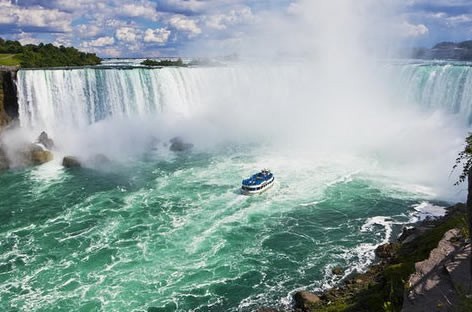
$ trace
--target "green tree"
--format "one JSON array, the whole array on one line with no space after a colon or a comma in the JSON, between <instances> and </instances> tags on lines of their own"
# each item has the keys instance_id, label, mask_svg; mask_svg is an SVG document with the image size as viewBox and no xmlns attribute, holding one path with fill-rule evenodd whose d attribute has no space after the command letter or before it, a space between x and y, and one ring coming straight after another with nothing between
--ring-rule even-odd
<instances>
[{"instance_id":1,"label":"green tree","mask_svg":"<svg viewBox=\"0 0 472 312\"><path fill-rule=\"evenodd\" d=\"M462 171L457 182L455 182L455 185L458 185L466 180L472 167L472 133L470 133L466 139L465 146L463 150L459 153L454 166L453 165L453 169L454 169L458 168L462 163Z\"/></svg>"},{"instance_id":2,"label":"green tree","mask_svg":"<svg viewBox=\"0 0 472 312\"><path fill-rule=\"evenodd\" d=\"M37 45L30 44L23 46L17 41L3 40L5 39L0 38L0 53L5 53L18 54L18 58L20 59L20 63L23 68L42 67L82 66L100 64L101 59L94 54L82 52L72 47L65 47L63 46L57 47L51 44L45 44L41 43Z\"/></svg>"},{"instance_id":3,"label":"green tree","mask_svg":"<svg viewBox=\"0 0 472 312\"><path fill-rule=\"evenodd\" d=\"M179 59L175 61L171 60L163 60L155 61L157 60L146 59L145 61L141 62L141 65L150 66L185 66L181 58L179 58Z\"/></svg>"},{"instance_id":4,"label":"green tree","mask_svg":"<svg viewBox=\"0 0 472 312\"><path fill-rule=\"evenodd\" d=\"M469 242L472 242L472 136L471 132L466 139L466 143L464 149L459 153L453 168L454 170L462 164L462 171L457 182L454 184L457 185L465 181L467 177L468 183L467 210L467 214L469 233ZM472 279L472 256L470 262L470 267L471 281ZM472 285L469 285L469 294L472 294Z\"/></svg>"}]
</instances>

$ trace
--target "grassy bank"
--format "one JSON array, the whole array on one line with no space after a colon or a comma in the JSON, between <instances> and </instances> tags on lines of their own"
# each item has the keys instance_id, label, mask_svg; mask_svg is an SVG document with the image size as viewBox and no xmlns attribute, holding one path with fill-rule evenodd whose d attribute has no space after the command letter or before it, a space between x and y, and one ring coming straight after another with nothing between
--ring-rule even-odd
<instances>
[{"instance_id":1,"label":"grassy bank","mask_svg":"<svg viewBox=\"0 0 472 312\"><path fill-rule=\"evenodd\" d=\"M439 242L448 230L455 228L460 230L464 238L468 237L466 210L464 205L459 204L450 208L448 214L440 220L426 222L419 226L426 230L420 235L407 243L392 243L387 246L388 257L370 268L366 273L353 276L346 281L344 285L334 289L329 290L320 296L322 300L319 304L313 307L313 311L331 312L338 311L400 311L403 304L403 295L408 286L408 280L410 275L415 272L415 263L427 259L432 249L436 248Z\"/></svg>"},{"instance_id":2,"label":"grassy bank","mask_svg":"<svg viewBox=\"0 0 472 312\"><path fill-rule=\"evenodd\" d=\"M19 65L23 68L65 67L66 66L87 66L101 64L101 59L92 53L82 52L73 47L55 46L51 43L45 44L40 42L38 45L30 44L22 45L19 41L7 40L0 38L0 66L14 66Z\"/></svg>"},{"instance_id":3,"label":"grassy bank","mask_svg":"<svg viewBox=\"0 0 472 312\"><path fill-rule=\"evenodd\" d=\"M6 53L4 54L0 54L0 66L19 66L21 61L20 59L20 55L18 54L10 54Z\"/></svg>"}]
</instances>

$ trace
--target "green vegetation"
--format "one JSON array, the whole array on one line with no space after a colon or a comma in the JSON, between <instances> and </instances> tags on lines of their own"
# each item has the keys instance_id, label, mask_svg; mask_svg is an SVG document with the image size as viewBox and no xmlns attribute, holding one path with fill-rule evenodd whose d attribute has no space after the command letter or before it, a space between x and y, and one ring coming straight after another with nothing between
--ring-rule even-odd
<instances>
[{"instance_id":1,"label":"green vegetation","mask_svg":"<svg viewBox=\"0 0 472 312\"><path fill-rule=\"evenodd\" d=\"M169 60L163 60L155 61L157 60L146 59L145 61L141 62L141 65L150 66L181 66L179 67L185 66L182 60L182 59L179 58L179 59L175 61Z\"/></svg>"},{"instance_id":2,"label":"green vegetation","mask_svg":"<svg viewBox=\"0 0 472 312\"><path fill-rule=\"evenodd\" d=\"M400 311L403 304L403 296L404 292L408 287L407 283L410 275L415 272L415 263L422 260L427 259L431 250L437 247L439 242L447 231L454 228L460 229L463 234L467 235L467 228L465 207L463 205L456 209L448 216L441 220L436 222L435 226L424 234L412 241L404 244L396 243L392 245L392 250L393 258L387 262L374 266L366 273L355 276L343 288L331 290L323 295L331 304L321 304L312 311L320 312L330 312L335 311L339 312L370 311ZM464 304L471 304L469 303L464 300Z\"/></svg>"},{"instance_id":3,"label":"green vegetation","mask_svg":"<svg viewBox=\"0 0 472 312\"><path fill-rule=\"evenodd\" d=\"M461 175L459 176L459 180L454 184L457 185L465 181L466 178L468 174L472 167L472 134L468 134L470 135L466 138L466 144L464 148L464 150L459 153L454 166L453 165L453 170L457 168L459 165L463 164Z\"/></svg>"},{"instance_id":4,"label":"green vegetation","mask_svg":"<svg viewBox=\"0 0 472 312\"><path fill-rule=\"evenodd\" d=\"M19 66L21 61L18 54L0 54L0 66Z\"/></svg>"},{"instance_id":5,"label":"green vegetation","mask_svg":"<svg viewBox=\"0 0 472 312\"><path fill-rule=\"evenodd\" d=\"M5 40L0 37L0 65L6 65L10 66L19 65L24 68L58 67L69 66L78 66L95 65L100 64L101 59L94 54L81 52L73 47L65 47L63 46L57 47L51 44L44 44L34 45L30 44L23 46L17 41Z\"/></svg>"}]
</instances>

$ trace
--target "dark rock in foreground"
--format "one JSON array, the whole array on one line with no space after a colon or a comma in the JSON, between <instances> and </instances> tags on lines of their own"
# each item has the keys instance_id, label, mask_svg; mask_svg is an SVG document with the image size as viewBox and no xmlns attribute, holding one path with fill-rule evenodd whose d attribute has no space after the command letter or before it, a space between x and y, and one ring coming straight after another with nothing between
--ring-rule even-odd
<instances>
[{"instance_id":1,"label":"dark rock in foreground","mask_svg":"<svg viewBox=\"0 0 472 312\"><path fill-rule=\"evenodd\" d=\"M170 145L169 149L174 152L180 152L187 151L193 148L193 144L189 143L187 143L180 137L175 137L170 140Z\"/></svg>"},{"instance_id":2,"label":"dark rock in foreground","mask_svg":"<svg viewBox=\"0 0 472 312\"><path fill-rule=\"evenodd\" d=\"M37 142L41 144L47 149L52 149L54 146L54 141L50 138L48 137L47 133L43 131L38 138Z\"/></svg>"},{"instance_id":3,"label":"dark rock in foreground","mask_svg":"<svg viewBox=\"0 0 472 312\"><path fill-rule=\"evenodd\" d=\"M80 168L81 166L81 165L80 161L76 158L72 156L66 156L63 158L62 165L66 168Z\"/></svg>"},{"instance_id":4,"label":"dark rock in foreground","mask_svg":"<svg viewBox=\"0 0 472 312\"><path fill-rule=\"evenodd\" d=\"M303 311L309 311L315 307L321 300L317 295L307 291L299 291L299 292L294 293L293 298L295 302L295 308L300 310Z\"/></svg>"}]
</instances>

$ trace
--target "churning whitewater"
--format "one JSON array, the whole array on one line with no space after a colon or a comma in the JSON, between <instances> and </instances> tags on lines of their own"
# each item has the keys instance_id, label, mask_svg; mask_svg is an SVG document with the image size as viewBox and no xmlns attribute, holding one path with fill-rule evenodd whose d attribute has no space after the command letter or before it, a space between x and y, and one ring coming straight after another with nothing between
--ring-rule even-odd
<instances>
[{"instance_id":1,"label":"churning whitewater","mask_svg":"<svg viewBox=\"0 0 472 312\"><path fill-rule=\"evenodd\" d=\"M375 247L397 235L404 223L424 216L430 206L436 214L439 207L463 196L458 189L452 193L458 196L451 199L448 177L453 159L471 119L471 70L467 64L424 63L379 65L379 75L389 75L393 90L404 88L387 103L364 97L362 103L351 103L348 98L357 91L343 85L328 86L339 91L335 101L324 93L333 77L313 81L312 71L296 64L273 66L236 66L148 69L144 68L91 68L60 70L22 70L17 74L21 125L25 132L49 131L58 144L56 155L74 154L86 158L102 152L112 161L104 166L89 166L76 170L63 170L58 159L40 167L11 171L1 175L0 278L1 310L38 311L145 311L159 308L163 311L252 311L262 306L283 307L290 305L290 293L301 288L319 290L331 286L343 276L333 276L332 267L339 266L346 268L344 275L363 269L373 261ZM239 191L241 179L264 167L269 167L277 177L276 185L260 196L242 196ZM169 152L168 139L179 134L196 145L191 152L175 153ZM436 142L427 139L434 134Z\"/></svg>"}]
</instances>

